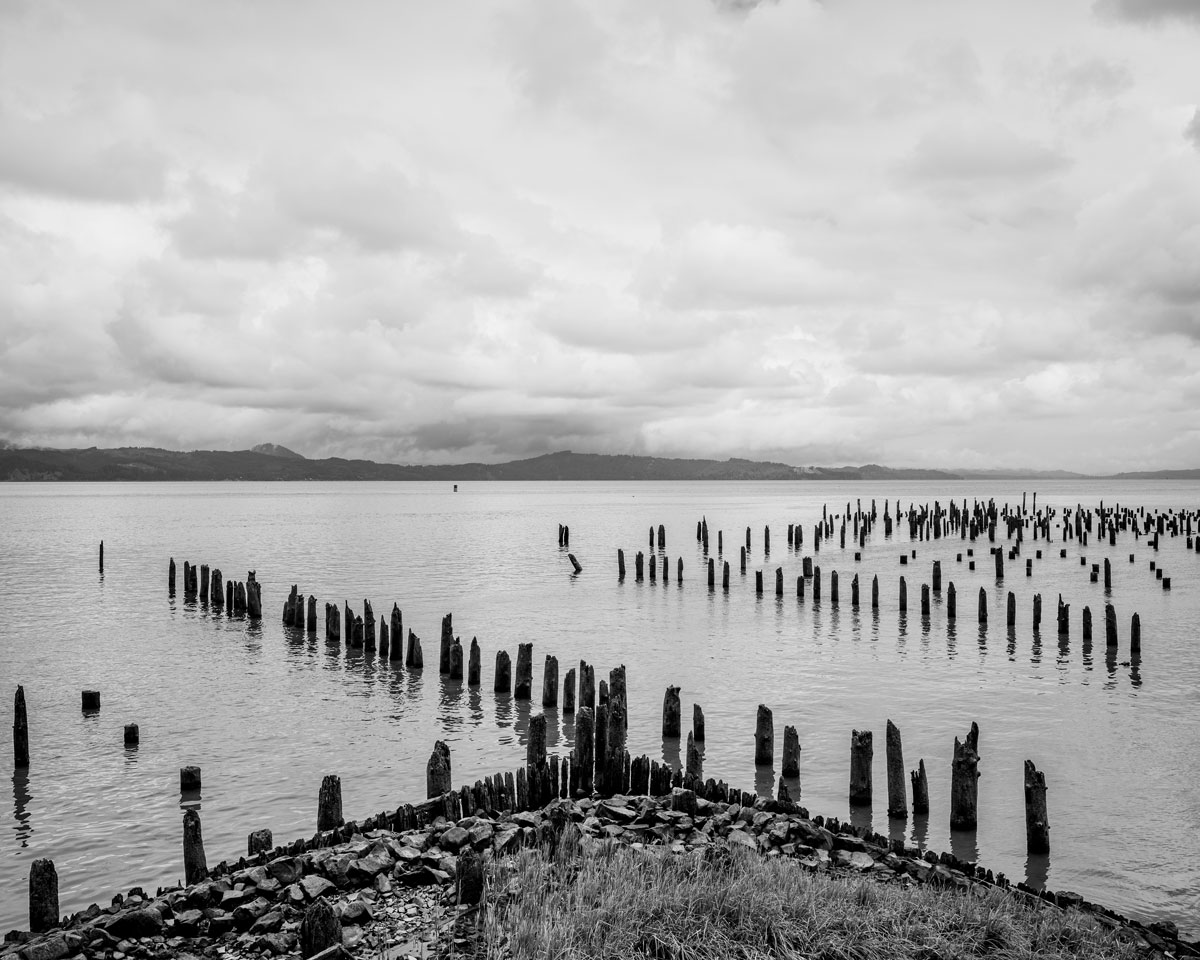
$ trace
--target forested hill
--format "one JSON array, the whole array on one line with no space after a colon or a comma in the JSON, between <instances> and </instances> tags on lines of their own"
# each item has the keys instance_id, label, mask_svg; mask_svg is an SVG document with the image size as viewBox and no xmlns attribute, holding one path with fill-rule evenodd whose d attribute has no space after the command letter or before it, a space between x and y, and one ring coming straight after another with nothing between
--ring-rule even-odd
<instances>
[{"instance_id":1,"label":"forested hill","mask_svg":"<svg viewBox=\"0 0 1200 960\"><path fill-rule=\"evenodd\" d=\"M852 467L795 467L780 463L733 459L726 460L676 459L619 455L579 454L567 451L499 464L470 463L447 465L413 466L337 458L307 459L283 447L265 444L252 450L179 452L153 448L24 449L9 447L0 449L0 481L141 481L390 480L504 481L559 480L754 480L959 479L958 473L930 470L895 470L875 465Z\"/></svg>"}]
</instances>

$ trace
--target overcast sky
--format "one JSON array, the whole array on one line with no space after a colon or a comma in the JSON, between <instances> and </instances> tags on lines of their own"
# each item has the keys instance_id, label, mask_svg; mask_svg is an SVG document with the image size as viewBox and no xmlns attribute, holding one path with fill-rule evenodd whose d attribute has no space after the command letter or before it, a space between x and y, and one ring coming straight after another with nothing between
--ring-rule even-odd
<instances>
[{"instance_id":1,"label":"overcast sky","mask_svg":"<svg viewBox=\"0 0 1200 960\"><path fill-rule=\"evenodd\" d=\"M238 449L275 441L310 456L351 455L398 462L495 461L559 450L951 467L1024 466L1105 471L1200 464L1200 0L786 0L758 5L700 0L370 3L4 1L0 6L0 438L17 444Z\"/></svg>"}]
</instances>

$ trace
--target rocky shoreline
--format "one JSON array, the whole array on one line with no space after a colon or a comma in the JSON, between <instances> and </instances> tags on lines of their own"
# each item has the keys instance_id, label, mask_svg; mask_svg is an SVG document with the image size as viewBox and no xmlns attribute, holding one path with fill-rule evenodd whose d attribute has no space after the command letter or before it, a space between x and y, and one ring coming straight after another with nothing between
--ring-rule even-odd
<instances>
[{"instance_id":1,"label":"rocky shoreline","mask_svg":"<svg viewBox=\"0 0 1200 960\"><path fill-rule=\"evenodd\" d=\"M14 930L6 936L0 957L22 960L145 960L160 957L203 957L322 956L437 957L469 947L457 920L481 902L485 860L509 856L523 847L565 843L580 856L593 855L608 845L666 849L675 854L739 847L770 857L789 857L814 874L866 876L883 883L928 884L954 891L994 885L1052 909L1087 911L1104 925L1139 941L1148 955L1200 958L1200 943L1181 942L1172 923L1144 926L1071 893L1037 892L945 854L924 853L821 816L810 818L804 808L787 801L744 797L711 801L684 787L664 796L556 799L540 809L486 815L482 810L456 820L440 814L395 830L403 816L373 818L230 865L222 864L201 882L148 894L138 888L117 896L107 908L94 904L51 930L34 935ZM437 799L421 806L432 812L440 805Z\"/></svg>"}]
</instances>

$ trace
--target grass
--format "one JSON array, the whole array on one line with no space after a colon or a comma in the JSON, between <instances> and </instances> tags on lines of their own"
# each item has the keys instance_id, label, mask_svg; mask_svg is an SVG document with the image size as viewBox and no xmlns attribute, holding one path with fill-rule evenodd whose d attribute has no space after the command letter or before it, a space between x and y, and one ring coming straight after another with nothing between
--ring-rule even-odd
<instances>
[{"instance_id":1,"label":"grass","mask_svg":"<svg viewBox=\"0 0 1200 960\"><path fill-rule=\"evenodd\" d=\"M761 858L749 850L714 851L675 856L614 845L586 858L528 850L490 865L488 905L474 953L488 957L536 960L560 958L653 958L657 960L760 960L938 960L1050 958L1132 958L1139 955L1130 939L1101 926L1087 914L1038 908L1003 892L980 887L969 892L809 874L794 860Z\"/></svg>"}]
</instances>

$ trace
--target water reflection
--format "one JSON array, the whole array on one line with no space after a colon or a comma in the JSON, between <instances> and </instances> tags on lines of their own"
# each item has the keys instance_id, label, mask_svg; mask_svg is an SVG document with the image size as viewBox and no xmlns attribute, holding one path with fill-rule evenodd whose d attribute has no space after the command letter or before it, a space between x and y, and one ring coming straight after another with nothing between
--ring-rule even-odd
<instances>
[{"instance_id":1,"label":"water reflection","mask_svg":"<svg viewBox=\"0 0 1200 960\"><path fill-rule=\"evenodd\" d=\"M1130 678L1132 686L1136 689L1141 687L1143 681L1140 672L1141 659L1140 655L1134 654L1130 664Z\"/></svg>"},{"instance_id":2,"label":"water reflection","mask_svg":"<svg viewBox=\"0 0 1200 960\"><path fill-rule=\"evenodd\" d=\"M986 655L987 651L987 638L988 634L986 624L981 623L978 628L978 646L981 657Z\"/></svg>"},{"instance_id":3,"label":"water reflection","mask_svg":"<svg viewBox=\"0 0 1200 960\"><path fill-rule=\"evenodd\" d=\"M869 806L855 806L850 808L849 819L852 825L859 831L873 831L873 807Z\"/></svg>"},{"instance_id":4,"label":"water reflection","mask_svg":"<svg viewBox=\"0 0 1200 960\"><path fill-rule=\"evenodd\" d=\"M1042 653L1042 647L1040 631L1034 631L1031 651L1031 656L1030 660L1031 664L1037 665L1041 663Z\"/></svg>"},{"instance_id":5,"label":"water reflection","mask_svg":"<svg viewBox=\"0 0 1200 960\"><path fill-rule=\"evenodd\" d=\"M954 857L972 864L978 862L979 856L977 837L977 830L951 830L951 852Z\"/></svg>"},{"instance_id":6,"label":"water reflection","mask_svg":"<svg viewBox=\"0 0 1200 960\"><path fill-rule=\"evenodd\" d=\"M459 709L462 700L463 684L461 680L452 680L442 675L439 699L439 714L437 719L443 730L448 731L462 726L462 719Z\"/></svg>"},{"instance_id":7,"label":"water reflection","mask_svg":"<svg viewBox=\"0 0 1200 960\"><path fill-rule=\"evenodd\" d=\"M494 697L495 721L498 727L505 728L512 726L513 712L513 700L511 694L497 692Z\"/></svg>"},{"instance_id":8,"label":"water reflection","mask_svg":"<svg viewBox=\"0 0 1200 960\"><path fill-rule=\"evenodd\" d=\"M929 814L913 814L912 823L912 842L918 849L924 852L927 846L929 829Z\"/></svg>"},{"instance_id":9,"label":"water reflection","mask_svg":"<svg viewBox=\"0 0 1200 960\"><path fill-rule=\"evenodd\" d=\"M662 761L674 770L680 769L680 739L675 737L664 737L662 741Z\"/></svg>"},{"instance_id":10,"label":"water reflection","mask_svg":"<svg viewBox=\"0 0 1200 960\"><path fill-rule=\"evenodd\" d=\"M468 695L468 708L470 712L470 718L473 726L478 726L482 724L484 717L481 691L479 686L474 686L469 688ZM399 671L393 671L393 684L399 679Z\"/></svg>"},{"instance_id":11,"label":"water reflection","mask_svg":"<svg viewBox=\"0 0 1200 960\"><path fill-rule=\"evenodd\" d=\"M29 791L29 784L28 767L20 767L15 770L12 778L14 802L14 829L18 843L23 848L28 847L29 839L33 832L29 807L32 797Z\"/></svg>"},{"instance_id":12,"label":"water reflection","mask_svg":"<svg viewBox=\"0 0 1200 960\"><path fill-rule=\"evenodd\" d=\"M1010 662L1015 662L1016 642L1015 626L1008 626L1006 652Z\"/></svg>"},{"instance_id":13,"label":"water reflection","mask_svg":"<svg viewBox=\"0 0 1200 960\"><path fill-rule=\"evenodd\" d=\"M947 653L948 659L953 660L956 658L957 648L957 631L954 622L947 623Z\"/></svg>"},{"instance_id":14,"label":"water reflection","mask_svg":"<svg viewBox=\"0 0 1200 960\"><path fill-rule=\"evenodd\" d=\"M1036 890L1041 890L1047 886L1050 867L1050 854L1028 854L1025 865L1025 881L1027 885Z\"/></svg>"},{"instance_id":15,"label":"water reflection","mask_svg":"<svg viewBox=\"0 0 1200 960\"><path fill-rule=\"evenodd\" d=\"M202 792L199 788L194 790L185 790L181 791L179 805L181 811L192 810L197 812L201 812L202 800Z\"/></svg>"},{"instance_id":16,"label":"water reflection","mask_svg":"<svg viewBox=\"0 0 1200 960\"><path fill-rule=\"evenodd\" d=\"M888 837L889 841L903 844L907 844L907 831L908 823L906 819L892 818L888 818Z\"/></svg>"}]
</instances>

